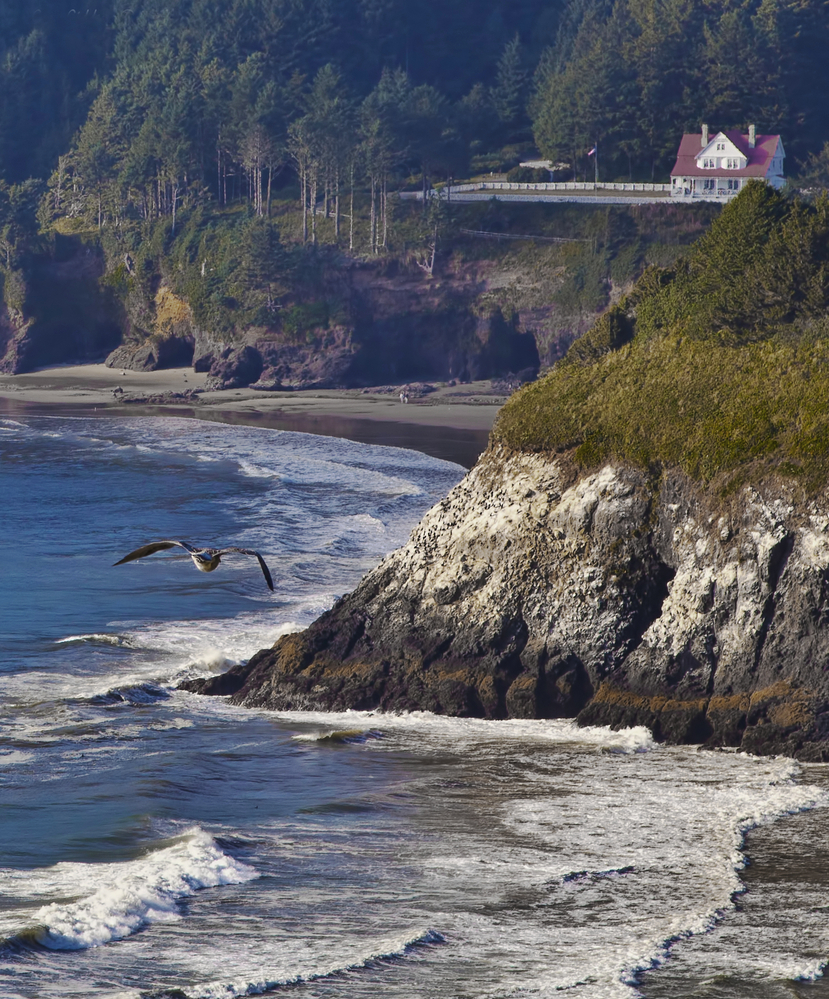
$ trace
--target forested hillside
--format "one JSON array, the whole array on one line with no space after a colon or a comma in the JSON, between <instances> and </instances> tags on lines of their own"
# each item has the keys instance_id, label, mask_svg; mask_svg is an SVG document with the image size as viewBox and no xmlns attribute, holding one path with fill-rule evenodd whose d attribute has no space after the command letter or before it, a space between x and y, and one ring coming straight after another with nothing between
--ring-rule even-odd
<instances>
[{"instance_id":1,"label":"forested hillside","mask_svg":"<svg viewBox=\"0 0 829 999\"><path fill-rule=\"evenodd\" d=\"M754 122L762 132L781 133L788 156L787 173L796 175L799 163L829 140L829 104L819 96L829 87L829 7L824 0L718 0L702 3L691 0L576 0L567 9L555 45L543 53L536 74L531 110L538 147L555 158L575 163L597 139L609 173L667 180L682 131L699 131L699 122L708 122L714 129L743 128Z\"/></svg>"},{"instance_id":2,"label":"forested hillside","mask_svg":"<svg viewBox=\"0 0 829 999\"><path fill-rule=\"evenodd\" d=\"M423 252L451 227L451 212L439 202L426 214L395 199L395 191L509 168L534 149L558 162L561 176L580 176L588 170L587 150L598 140L603 178L665 179L680 135L705 120L714 128L756 126L783 134L789 175L802 163L810 177L821 177L829 134L829 3L825 0L615 0L481 0L471 9L467 0L427 0L415 6L399 0L101 0L93 7L67 8L65 0L6 0L0 11L0 266L4 300L18 332L35 312L32 260L55 252L56 234L84 241L101 254L108 330L119 324L139 337L158 329L153 299L161 285L173 289L201 326L231 337L252 325L280 328L280 313L321 294L297 283L320 267L304 250L326 244L352 259L395 258L405 267L422 266Z\"/></svg>"},{"instance_id":3,"label":"forested hillside","mask_svg":"<svg viewBox=\"0 0 829 999\"><path fill-rule=\"evenodd\" d=\"M782 132L791 159L804 160L829 138L829 106L823 97L829 87L829 7L824 0L714 0L704 5L686 0L532 0L481 0L472 12L465 0L428 0L416 6L397 0L97 0L95 8L68 8L62 0L44 0L38 5L9 0L0 12L0 175L8 183L50 177L55 211L89 212L97 221L174 213L209 197L219 204L242 195L266 213L268 192L293 173L310 186L335 189L351 183L381 189L419 172L427 179L466 174L508 144L535 139L541 151L579 171L593 142L600 141L603 171L613 175L664 176L682 132L706 120L715 128L746 127Z\"/></svg>"}]
</instances>

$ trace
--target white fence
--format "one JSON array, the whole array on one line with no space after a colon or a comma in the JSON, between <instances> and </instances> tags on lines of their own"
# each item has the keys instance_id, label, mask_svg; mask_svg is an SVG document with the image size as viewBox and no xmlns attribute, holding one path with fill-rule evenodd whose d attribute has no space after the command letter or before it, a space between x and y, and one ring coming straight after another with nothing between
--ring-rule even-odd
<instances>
[{"instance_id":1,"label":"white fence","mask_svg":"<svg viewBox=\"0 0 829 999\"><path fill-rule=\"evenodd\" d=\"M442 189L450 194L490 190L517 191L551 191L587 191L600 190L642 192L671 193L671 184L644 183L562 182L532 183L514 183L507 181L486 181L467 184L453 185Z\"/></svg>"}]
</instances>

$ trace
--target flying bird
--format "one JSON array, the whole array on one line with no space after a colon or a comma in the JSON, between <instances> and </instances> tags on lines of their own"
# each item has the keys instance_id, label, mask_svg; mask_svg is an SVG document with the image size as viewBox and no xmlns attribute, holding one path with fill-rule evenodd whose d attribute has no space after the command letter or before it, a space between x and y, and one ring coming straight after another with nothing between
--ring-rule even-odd
<instances>
[{"instance_id":1,"label":"flying bird","mask_svg":"<svg viewBox=\"0 0 829 999\"><path fill-rule=\"evenodd\" d=\"M164 550L177 546L185 549L192 559L194 564L200 571L211 572L219 566L222 556L233 553L254 556L257 560L265 578L266 583L270 590L274 590L273 582L269 569L261 555L257 551L236 547L231 547L220 549L210 547L196 548L181 540L162 540L145 545L133 551L113 565L118 565L154 554L159 551Z\"/></svg>"}]
</instances>

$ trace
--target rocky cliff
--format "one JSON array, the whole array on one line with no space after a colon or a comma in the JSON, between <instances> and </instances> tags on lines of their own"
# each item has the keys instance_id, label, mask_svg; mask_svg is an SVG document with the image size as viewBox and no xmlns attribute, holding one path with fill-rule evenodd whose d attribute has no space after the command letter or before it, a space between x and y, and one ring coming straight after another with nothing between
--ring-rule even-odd
<instances>
[{"instance_id":1,"label":"rocky cliff","mask_svg":"<svg viewBox=\"0 0 829 999\"><path fill-rule=\"evenodd\" d=\"M265 324L216 332L199 323L187 303L162 282L151 297L134 290L127 297L128 326L122 343L106 361L112 366L143 370L192 363L196 370L207 372L209 389L234 388L254 384L261 389L335 388L430 379L484 379L524 371L536 374L540 362L534 327L542 320L533 312L524 323L522 314L489 294L505 275L488 260L433 279L413 265L403 267L398 260L364 262L333 255L322 265L311 297L273 308ZM565 345L582 329L579 325L563 333ZM555 311L549 306L541 318Z\"/></svg>"},{"instance_id":2,"label":"rocky cliff","mask_svg":"<svg viewBox=\"0 0 829 999\"><path fill-rule=\"evenodd\" d=\"M648 725L661 740L741 747L758 753L783 752L807 759L829 759L829 504L800 500L795 487L747 488L723 504L675 471L654 482L638 469L611 464L579 478L565 457L518 454L493 446L452 493L425 516L405 546L391 555L306 631L281 638L275 646L219 677L186 684L193 691L230 694L236 704L281 709L414 709L497 718L576 716L583 724Z\"/></svg>"},{"instance_id":3,"label":"rocky cliff","mask_svg":"<svg viewBox=\"0 0 829 999\"><path fill-rule=\"evenodd\" d=\"M119 341L125 315L111 288L101 282L105 272L105 261L99 249L74 239L56 237L51 251L29 257L24 268L0 271L0 371L13 374L52 364L101 360Z\"/></svg>"}]
</instances>

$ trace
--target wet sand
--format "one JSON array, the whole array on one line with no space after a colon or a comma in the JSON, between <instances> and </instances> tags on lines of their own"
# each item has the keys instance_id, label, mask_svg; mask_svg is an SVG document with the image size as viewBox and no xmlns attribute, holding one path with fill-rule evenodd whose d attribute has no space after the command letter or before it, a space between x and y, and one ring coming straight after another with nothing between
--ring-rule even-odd
<instances>
[{"instance_id":1,"label":"wet sand","mask_svg":"<svg viewBox=\"0 0 829 999\"><path fill-rule=\"evenodd\" d=\"M438 385L436 391L417 399L412 392L407 403L401 403L398 392L353 389L269 392L246 389L204 392L206 375L185 367L151 372L124 371L96 364L54 367L19 375L0 375L0 413L6 416L22 413L92 415L162 415L214 420L231 424L252 425L348 438L367 443L411 448L470 467L485 448L494 419L505 397L493 395L489 381L459 386ZM200 394L194 398L173 398L195 390Z\"/></svg>"}]
</instances>

